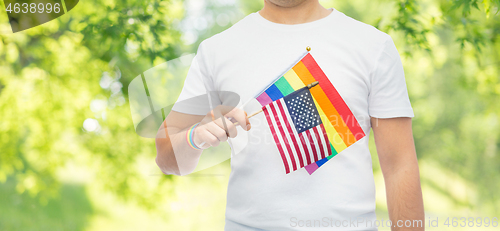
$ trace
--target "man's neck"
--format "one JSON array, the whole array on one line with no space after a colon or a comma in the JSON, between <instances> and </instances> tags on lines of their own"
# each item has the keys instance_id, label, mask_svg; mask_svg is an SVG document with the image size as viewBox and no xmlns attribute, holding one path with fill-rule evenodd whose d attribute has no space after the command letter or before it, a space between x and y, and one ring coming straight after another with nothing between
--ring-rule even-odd
<instances>
[{"instance_id":1,"label":"man's neck","mask_svg":"<svg viewBox=\"0 0 500 231\"><path fill-rule=\"evenodd\" d=\"M298 24L310 22L323 18L329 15L331 11L321 6L317 0L305 1L299 5L292 7L282 7L274 4L266 0L263 9L259 11L259 14L266 19L272 22L283 24Z\"/></svg>"}]
</instances>

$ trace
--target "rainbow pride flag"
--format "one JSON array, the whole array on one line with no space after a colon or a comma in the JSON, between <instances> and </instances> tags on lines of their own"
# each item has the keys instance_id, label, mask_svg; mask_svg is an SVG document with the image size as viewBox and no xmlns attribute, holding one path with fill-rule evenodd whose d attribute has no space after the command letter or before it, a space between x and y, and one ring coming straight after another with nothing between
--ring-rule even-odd
<instances>
[{"instance_id":1,"label":"rainbow pride flag","mask_svg":"<svg viewBox=\"0 0 500 231\"><path fill-rule=\"evenodd\" d=\"M301 59L301 60L269 86L266 90L259 94L256 98L263 107L295 91L304 87L308 84L318 81L318 85L310 89L312 95L327 134L328 140L330 141L331 153L326 157L304 167L310 175L328 161L354 143L366 135L363 131L355 117L343 99L309 52Z\"/></svg>"}]
</instances>

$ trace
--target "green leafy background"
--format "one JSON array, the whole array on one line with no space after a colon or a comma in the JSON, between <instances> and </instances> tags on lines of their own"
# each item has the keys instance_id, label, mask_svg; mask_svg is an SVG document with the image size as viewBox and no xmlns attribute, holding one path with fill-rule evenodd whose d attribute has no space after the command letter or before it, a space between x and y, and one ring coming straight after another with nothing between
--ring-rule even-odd
<instances>
[{"instance_id":1,"label":"green leafy background","mask_svg":"<svg viewBox=\"0 0 500 231\"><path fill-rule=\"evenodd\" d=\"M115 0L104 1L84 0L62 17L26 31L12 34L4 7L0 12L0 230L221 230L224 224L225 196L230 169L229 161L186 177L163 176L156 166L154 140L140 137L135 133L128 102L127 86L139 74L157 65L186 53L195 52L198 44L204 39L227 28L249 13L259 10L263 3L255 0L147 0L143 1ZM356 19L374 26L392 36L402 57L411 101L416 115L413 126L420 166L427 217L467 217L500 217L500 154L499 150L500 42L500 0L367 0L331 1L323 0L324 7L333 7ZM387 212L384 185L373 141L371 145L377 189L377 211L379 218L387 218ZM89 119L99 124L93 132L83 128L83 122ZM448 230L443 226L435 230Z\"/></svg>"}]
</instances>

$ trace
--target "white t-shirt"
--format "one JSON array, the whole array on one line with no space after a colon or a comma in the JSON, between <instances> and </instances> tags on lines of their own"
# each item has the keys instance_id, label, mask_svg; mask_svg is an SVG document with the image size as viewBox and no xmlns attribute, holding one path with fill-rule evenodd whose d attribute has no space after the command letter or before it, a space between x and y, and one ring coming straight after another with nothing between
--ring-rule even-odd
<instances>
[{"instance_id":1,"label":"white t-shirt","mask_svg":"<svg viewBox=\"0 0 500 231\"><path fill-rule=\"evenodd\" d=\"M401 60L391 37L371 26L355 20L332 8L333 12L326 17L309 23L290 25L273 23L265 19L258 13L252 13L225 31L202 42L193 61L178 102L211 92L235 92L239 97L236 102L240 105L253 98L269 83L291 67L304 53L307 46L312 48L310 53L339 93L358 121L366 136L356 142L327 162L310 176L303 168L285 175L281 158L263 113L251 118L252 129L248 132L238 129L238 137L229 140L232 149L231 172L228 187L226 214L226 230L377 230L369 224L375 219L375 190L371 157L368 147L368 136L371 126L369 118L414 117L408 96ZM205 103L177 103L172 110L188 114L205 115L211 108ZM235 99L227 94L214 93L211 98L211 105L226 104ZM243 108L248 114L260 110L262 105L250 100Z\"/></svg>"}]
</instances>

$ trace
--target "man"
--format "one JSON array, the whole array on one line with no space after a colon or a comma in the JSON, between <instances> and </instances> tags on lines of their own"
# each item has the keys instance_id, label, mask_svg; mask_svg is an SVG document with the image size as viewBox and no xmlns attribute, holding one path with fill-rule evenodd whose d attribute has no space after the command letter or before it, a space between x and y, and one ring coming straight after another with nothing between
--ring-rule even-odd
<instances>
[{"instance_id":1,"label":"man","mask_svg":"<svg viewBox=\"0 0 500 231\"><path fill-rule=\"evenodd\" d=\"M269 127L262 113L248 120L246 112L253 113L258 107L249 107L241 104L251 98L298 59L308 45L312 48L311 53L328 78L354 114L365 134L369 134L370 126L374 131L375 141L386 186L389 213L393 230L424 230L424 214L418 167L411 126L412 109L408 98L401 61L391 38L386 34L353 19L334 9L324 9L317 0L266 0L263 9L246 17L229 29L202 42L189 72L179 100L159 130L157 138L157 164L165 174L185 175L193 171L198 163L202 150L226 141L230 138L233 151L231 162L232 169L228 187L225 230L377 230L375 211L375 191L370 153L368 147L368 135L356 142L333 158L311 175L298 170L288 174L284 174L276 145L269 136ZM210 100L212 107L208 107L199 101L180 102L207 93L230 91L238 94L241 99L237 108L228 107L227 101L234 100L216 93Z\"/></svg>"}]
</instances>

